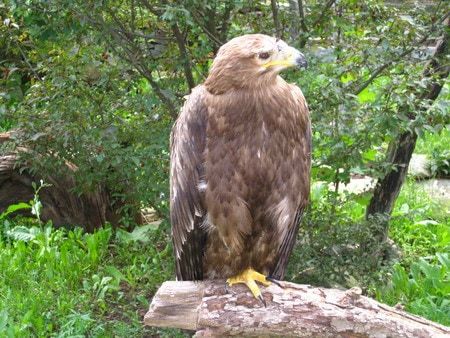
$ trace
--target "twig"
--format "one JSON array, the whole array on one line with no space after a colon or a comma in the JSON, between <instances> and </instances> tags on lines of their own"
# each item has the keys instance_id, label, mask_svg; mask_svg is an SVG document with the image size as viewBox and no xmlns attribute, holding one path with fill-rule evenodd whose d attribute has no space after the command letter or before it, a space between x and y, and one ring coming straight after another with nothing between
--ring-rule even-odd
<instances>
[{"instance_id":1,"label":"twig","mask_svg":"<svg viewBox=\"0 0 450 338\"><path fill-rule=\"evenodd\" d=\"M404 57L408 55L418 48L422 46L422 45L430 36L436 29L436 24L439 23L444 22L450 14L450 13L445 13L440 19L433 23L430 29L427 34L417 41L412 44L415 47L411 47L401 53L392 59L386 62L375 70L367 80L353 91L354 94L357 95L370 85L382 72L394 63L400 60Z\"/></svg>"},{"instance_id":2,"label":"twig","mask_svg":"<svg viewBox=\"0 0 450 338\"><path fill-rule=\"evenodd\" d=\"M28 59L21 47L20 44L17 44L17 46L24 60L24 61L32 72L36 78L40 81L42 81L41 77L39 75L35 70L28 60Z\"/></svg>"},{"instance_id":3,"label":"twig","mask_svg":"<svg viewBox=\"0 0 450 338\"><path fill-rule=\"evenodd\" d=\"M181 33L177 24L173 24L172 26L172 30L175 36L180 54L181 60L183 65L185 77L186 77L186 81L190 90L190 91L195 87L195 83L192 72L189 55L186 49L186 47L184 39Z\"/></svg>"}]
</instances>

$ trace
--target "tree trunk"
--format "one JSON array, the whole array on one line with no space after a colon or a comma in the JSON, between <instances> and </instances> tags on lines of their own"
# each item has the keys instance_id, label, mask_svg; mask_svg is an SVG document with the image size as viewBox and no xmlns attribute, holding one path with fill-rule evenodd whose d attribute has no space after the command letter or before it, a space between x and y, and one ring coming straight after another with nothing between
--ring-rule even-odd
<instances>
[{"instance_id":1,"label":"tree trunk","mask_svg":"<svg viewBox=\"0 0 450 338\"><path fill-rule=\"evenodd\" d=\"M406 177L410 160L416 144L417 137L417 133L407 131L401 135L391 143L388 150L387 161L392 165L392 169L381 179L377 183L372 197L366 210L366 218L377 216L381 222L380 231L376 236L380 236L380 240L386 240L388 235L388 229L387 224L388 220Z\"/></svg>"},{"instance_id":2,"label":"tree trunk","mask_svg":"<svg viewBox=\"0 0 450 338\"><path fill-rule=\"evenodd\" d=\"M121 217L120 210L123 204L117 203L112 204L112 198L106 187L99 185L92 191L79 195L73 192L76 182L73 174L77 169L75 165L67 162L64 168L58 173L31 173L25 164L19 161L19 156L16 151L0 155L0 213L6 210L10 205L22 202L29 202L34 196L33 181L37 186L41 179L52 185L42 189L39 193L39 199L42 203L41 220L45 222L50 221L56 226L73 226L77 225L83 227L86 231L91 232L108 222L117 227ZM11 133L0 133L0 145L11 140ZM141 215L136 212L135 221L141 223ZM26 151L24 148L18 151Z\"/></svg>"},{"instance_id":3,"label":"tree trunk","mask_svg":"<svg viewBox=\"0 0 450 338\"><path fill-rule=\"evenodd\" d=\"M402 133L390 143L388 150L387 161L391 165L389 171L377 182L374 193L366 210L366 218L371 218L376 217L381 219L381 228L380 233L381 239L386 239L388 232L388 221L395 203L406 177L409 163L417 141L417 134L413 131L407 131ZM437 42L433 57L426 67L424 73L424 77L436 76L442 80L448 77L450 68L448 65L442 65L437 61L447 55L449 35L447 30ZM443 87L443 81L431 83L424 93L420 95L420 100L434 101L439 95ZM408 115L412 121L417 115L411 111ZM449 17L444 21L444 27L449 27Z\"/></svg>"},{"instance_id":4,"label":"tree trunk","mask_svg":"<svg viewBox=\"0 0 450 338\"><path fill-rule=\"evenodd\" d=\"M283 38L283 34L280 23L278 13L278 5L276 0L271 0L271 7L273 19L275 30L275 36L282 39Z\"/></svg>"},{"instance_id":5,"label":"tree trunk","mask_svg":"<svg viewBox=\"0 0 450 338\"><path fill-rule=\"evenodd\" d=\"M290 0L288 1L289 5L289 14L291 17L291 23L289 29L290 37L291 41L296 42L297 39L299 35L300 20L299 13L299 5L297 1L298 0Z\"/></svg>"},{"instance_id":6,"label":"tree trunk","mask_svg":"<svg viewBox=\"0 0 450 338\"><path fill-rule=\"evenodd\" d=\"M173 327L197 331L194 337L225 337L229 336L250 337L344 337L450 337L450 329L417 316L411 315L361 295L361 289L355 288L345 291L335 289L315 288L308 285L302 285L286 282L280 282L281 287L274 284L266 288L262 288L262 293L266 303L266 307L250 293L247 287L242 285L227 287L224 281L210 280L201 282L179 281L169 281L164 283L157 292L144 319L144 325L163 327Z\"/></svg>"}]
</instances>

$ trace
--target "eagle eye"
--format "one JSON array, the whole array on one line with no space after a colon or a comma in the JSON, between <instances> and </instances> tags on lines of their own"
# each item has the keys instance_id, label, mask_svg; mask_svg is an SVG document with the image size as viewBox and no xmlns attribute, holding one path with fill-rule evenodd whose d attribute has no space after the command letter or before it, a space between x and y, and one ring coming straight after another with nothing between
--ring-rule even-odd
<instances>
[{"instance_id":1,"label":"eagle eye","mask_svg":"<svg viewBox=\"0 0 450 338\"><path fill-rule=\"evenodd\" d=\"M270 53L268 52L263 52L258 54L259 58L264 60L269 58L270 57Z\"/></svg>"}]
</instances>

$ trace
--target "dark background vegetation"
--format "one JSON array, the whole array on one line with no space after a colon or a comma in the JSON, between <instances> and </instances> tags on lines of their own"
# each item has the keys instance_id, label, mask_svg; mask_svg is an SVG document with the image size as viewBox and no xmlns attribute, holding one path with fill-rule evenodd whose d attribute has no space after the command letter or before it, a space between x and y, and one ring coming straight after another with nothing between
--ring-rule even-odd
<instances>
[{"instance_id":1,"label":"dark background vegetation","mask_svg":"<svg viewBox=\"0 0 450 338\"><path fill-rule=\"evenodd\" d=\"M1 155L20 150L24 171L44 177L44 184L37 180L34 189L42 188L32 201L18 201L0 215L0 336L166 336L183 335L177 331L143 328L140 322L154 291L165 280L174 278L168 215L169 132L186 94L205 79L217 48L234 36L258 32L280 37L306 54L310 66L306 72L287 71L282 76L301 87L311 110L314 142L312 204L303 221L287 279L303 283L344 288L359 285L367 294L390 304L402 304L408 310L450 326L450 227L448 204L432 200L405 174L414 148L433 158L433 174L449 176L448 45L448 1L421 2L368 0L246 1L163 1L141 0L109 1L19 1L7 0L0 5L0 131L18 130L12 139L0 145ZM39 194L46 190L44 173L55 177L68 175L66 162L76 166L74 187L69 190L80 197L102 186L108 193L119 219L117 227L107 226L90 234L72 223L56 230L51 221L41 221ZM376 189L359 195L342 191L342 187L353 178L367 175L378 181ZM160 222L136 226L136 214L150 209ZM29 208L36 217L9 217L14 210Z\"/></svg>"}]
</instances>

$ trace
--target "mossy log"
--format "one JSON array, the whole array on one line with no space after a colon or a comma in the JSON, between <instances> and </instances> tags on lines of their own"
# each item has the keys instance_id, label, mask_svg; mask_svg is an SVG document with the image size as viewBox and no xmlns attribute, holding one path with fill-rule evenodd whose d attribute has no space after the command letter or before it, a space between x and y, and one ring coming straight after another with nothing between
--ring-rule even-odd
<instances>
[{"instance_id":1,"label":"mossy log","mask_svg":"<svg viewBox=\"0 0 450 338\"><path fill-rule=\"evenodd\" d=\"M244 285L228 287L224 281L210 281L197 282L183 281L170 281L163 283L155 295L144 319L144 325L162 327L171 327L196 331L195 337L224 337L228 336L251 337L375 337L379 338L386 337L450 337L450 329L430 321L383 304L361 295L361 289L353 288L346 291L301 285L288 282L280 282L280 286L274 284L261 290L267 305L254 298Z\"/></svg>"}]
</instances>

